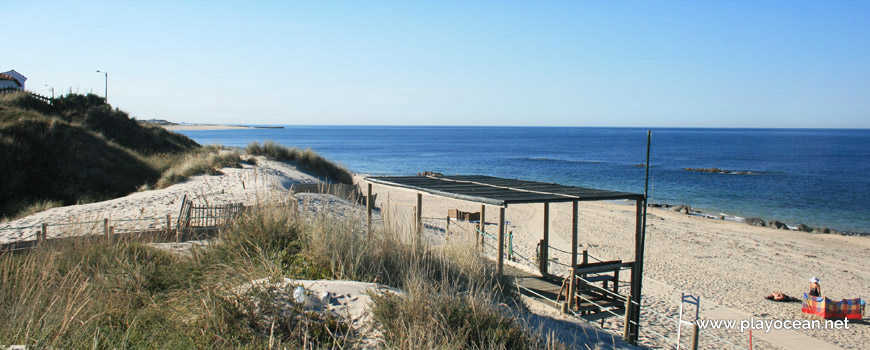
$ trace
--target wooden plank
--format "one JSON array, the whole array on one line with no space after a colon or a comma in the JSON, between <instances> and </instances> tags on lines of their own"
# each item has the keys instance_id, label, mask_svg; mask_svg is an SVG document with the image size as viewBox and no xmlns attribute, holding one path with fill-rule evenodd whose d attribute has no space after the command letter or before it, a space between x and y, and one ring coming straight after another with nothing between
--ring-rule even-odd
<instances>
[{"instance_id":1,"label":"wooden plank","mask_svg":"<svg viewBox=\"0 0 870 350\"><path fill-rule=\"evenodd\" d=\"M575 275L589 274L618 271L623 268L630 267L635 264L632 262L628 262L626 263L618 263L603 265L592 267L579 267L575 269Z\"/></svg>"}]
</instances>

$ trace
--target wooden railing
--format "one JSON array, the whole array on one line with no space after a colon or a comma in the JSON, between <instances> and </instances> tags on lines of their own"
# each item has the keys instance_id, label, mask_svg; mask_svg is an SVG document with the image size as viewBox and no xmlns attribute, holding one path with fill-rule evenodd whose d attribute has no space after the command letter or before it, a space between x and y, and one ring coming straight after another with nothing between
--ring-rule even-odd
<instances>
[{"instance_id":1,"label":"wooden railing","mask_svg":"<svg viewBox=\"0 0 870 350\"><path fill-rule=\"evenodd\" d=\"M36 99L51 105L53 104L53 100L51 98L28 91L12 87L6 87L4 88L0 88L0 94L14 93L21 92L26 93Z\"/></svg>"},{"instance_id":2,"label":"wooden railing","mask_svg":"<svg viewBox=\"0 0 870 350\"><path fill-rule=\"evenodd\" d=\"M214 228L224 226L231 222L231 220L235 218L243 212L244 208L243 203L236 203L220 205L194 205L192 201L187 199L186 194L182 200L182 204L177 223L177 230L181 230L193 228Z\"/></svg>"}]
</instances>

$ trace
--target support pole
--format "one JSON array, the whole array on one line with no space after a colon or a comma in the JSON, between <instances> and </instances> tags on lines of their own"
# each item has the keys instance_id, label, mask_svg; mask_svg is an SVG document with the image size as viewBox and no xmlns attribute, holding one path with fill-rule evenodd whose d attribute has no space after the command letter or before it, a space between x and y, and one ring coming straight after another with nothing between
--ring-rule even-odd
<instances>
[{"instance_id":1,"label":"support pole","mask_svg":"<svg viewBox=\"0 0 870 350\"><path fill-rule=\"evenodd\" d=\"M696 350L698 349L699 337L699 327L696 319L696 321L693 325L692 335L691 344L691 350Z\"/></svg>"},{"instance_id":2,"label":"support pole","mask_svg":"<svg viewBox=\"0 0 870 350\"><path fill-rule=\"evenodd\" d=\"M642 198L636 200L637 209L636 226L636 236L635 259L634 266L632 270L632 281L631 288L632 304L630 310L633 322L631 332L628 340L630 344L635 345L639 338L640 310L642 291L643 263L645 240L646 206L647 208L649 181L650 159L651 131L648 132L646 155L645 178L644 194Z\"/></svg>"},{"instance_id":3,"label":"support pole","mask_svg":"<svg viewBox=\"0 0 870 350\"><path fill-rule=\"evenodd\" d=\"M504 257L504 246L505 224L505 208L500 206L499 210L498 239L498 243L497 262L498 260L497 269L497 273L500 277L503 273Z\"/></svg>"},{"instance_id":4,"label":"support pole","mask_svg":"<svg viewBox=\"0 0 870 350\"><path fill-rule=\"evenodd\" d=\"M577 262L578 228L578 201L573 201L572 206L572 235L571 258L571 273L569 281L569 295L568 297L569 307L573 310L575 306L576 280Z\"/></svg>"},{"instance_id":5,"label":"support pole","mask_svg":"<svg viewBox=\"0 0 870 350\"><path fill-rule=\"evenodd\" d=\"M47 229L48 225L46 223L42 223L41 226L41 231L37 233L37 244L41 244L47 240Z\"/></svg>"},{"instance_id":6,"label":"support pole","mask_svg":"<svg viewBox=\"0 0 870 350\"><path fill-rule=\"evenodd\" d=\"M422 235L422 229L423 225L422 218L422 193L417 193L416 217L416 225L417 235L418 237Z\"/></svg>"},{"instance_id":7,"label":"support pole","mask_svg":"<svg viewBox=\"0 0 870 350\"><path fill-rule=\"evenodd\" d=\"M103 227L104 225L104 236L106 239L106 241L110 243L111 242L110 235L108 220L107 218L104 218Z\"/></svg>"},{"instance_id":8,"label":"support pole","mask_svg":"<svg viewBox=\"0 0 870 350\"><path fill-rule=\"evenodd\" d=\"M635 259L634 266L632 270L632 281L631 286L632 306L627 310L631 315L631 319L634 323L631 326L628 342L633 345L636 344L639 334L641 293L643 266L644 245L643 228L643 212L645 204L643 200L636 200L636 236Z\"/></svg>"},{"instance_id":9,"label":"support pole","mask_svg":"<svg viewBox=\"0 0 870 350\"><path fill-rule=\"evenodd\" d=\"M485 215L485 205L481 205L480 216L479 233L477 233L479 240L481 245L483 245L485 238L485 222L486 224Z\"/></svg>"},{"instance_id":10,"label":"support pole","mask_svg":"<svg viewBox=\"0 0 870 350\"><path fill-rule=\"evenodd\" d=\"M631 319L629 310L631 306L631 293L626 298L625 305L624 322L624 326L623 339L628 341L631 327Z\"/></svg>"},{"instance_id":11,"label":"support pole","mask_svg":"<svg viewBox=\"0 0 870 350\"><path fill-rule=\"evenodd\" d=\"M543 227L543 238L540 250L539 264L539 268L542 276L546 276L548 273L549 251L549 202L545 202L543 214L544 218Z\"/></svg>"},{"instance_id":12,"label":"support pole","mask_svg":"<svg viewBox=\"0 0 870 350\"><path fill-rule=\"evenodd\" d=\"M368 182L367 189L366 203L367 215L367 233L371 235L372 229L372 211L373 207L372 198L372 184Z\"/></svg>"}]
</instances>

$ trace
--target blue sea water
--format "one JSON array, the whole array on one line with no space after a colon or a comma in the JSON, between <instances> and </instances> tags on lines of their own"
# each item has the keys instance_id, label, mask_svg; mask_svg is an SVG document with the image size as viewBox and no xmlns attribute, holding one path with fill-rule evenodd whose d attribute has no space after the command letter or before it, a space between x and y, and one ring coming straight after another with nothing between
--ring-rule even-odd
<instances>
[{"instance_id":1,"label":"blue sea water","mask_svg":"<svg viewBox=\"0 0 870 350\"><path fill-rule=\"evenodd\" d=\"M717 129L653 128L652 132L650 201L656 203L687 204L711 213L779 220L794 225L824 226L843 231L870 232L870 129L837 130L827 129ZM217 144L242 147L253 141L271 140L289 146L314 149L325 157L343 164L355 172L382 175L408 175L423 171L433 171L448 174L479 174L643 193L644 169L647 129L629 128L471 127L365 126L286 126L282 129L260 129L180 131L202 144ZM737 172L730 174L694 172L684 169L714 167Z\"/></svg>"}]
</instances>

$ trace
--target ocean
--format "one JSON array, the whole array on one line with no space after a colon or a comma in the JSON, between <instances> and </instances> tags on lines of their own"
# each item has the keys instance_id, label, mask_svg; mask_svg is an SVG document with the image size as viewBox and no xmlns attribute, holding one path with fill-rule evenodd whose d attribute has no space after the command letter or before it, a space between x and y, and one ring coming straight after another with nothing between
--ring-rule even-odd
<instances>
[{"instance_id":1,"label":"ocean","mask_svg":"<svg viewBox=\"0 0 870 350\"><path fill-rule=\"evenodd\" d=\"M775 219L794 226L802 223L814 227L826 227L849 232L870 232L870 129L749 129L653 128L651 146L650 203L686 204L714 215ZM363 126L285 126L281 129L201 130L179 131L200 143L243 147L253 141L271 140L287 146L313 149L328 159L342 163L354 172L378 175L412 175L426 170L448 174L479 174L639 193L643 193L647 129L637 128ZM685 168L714 168L723 169L726 173L690 171Z\"/></svg>"}]
</instances>

